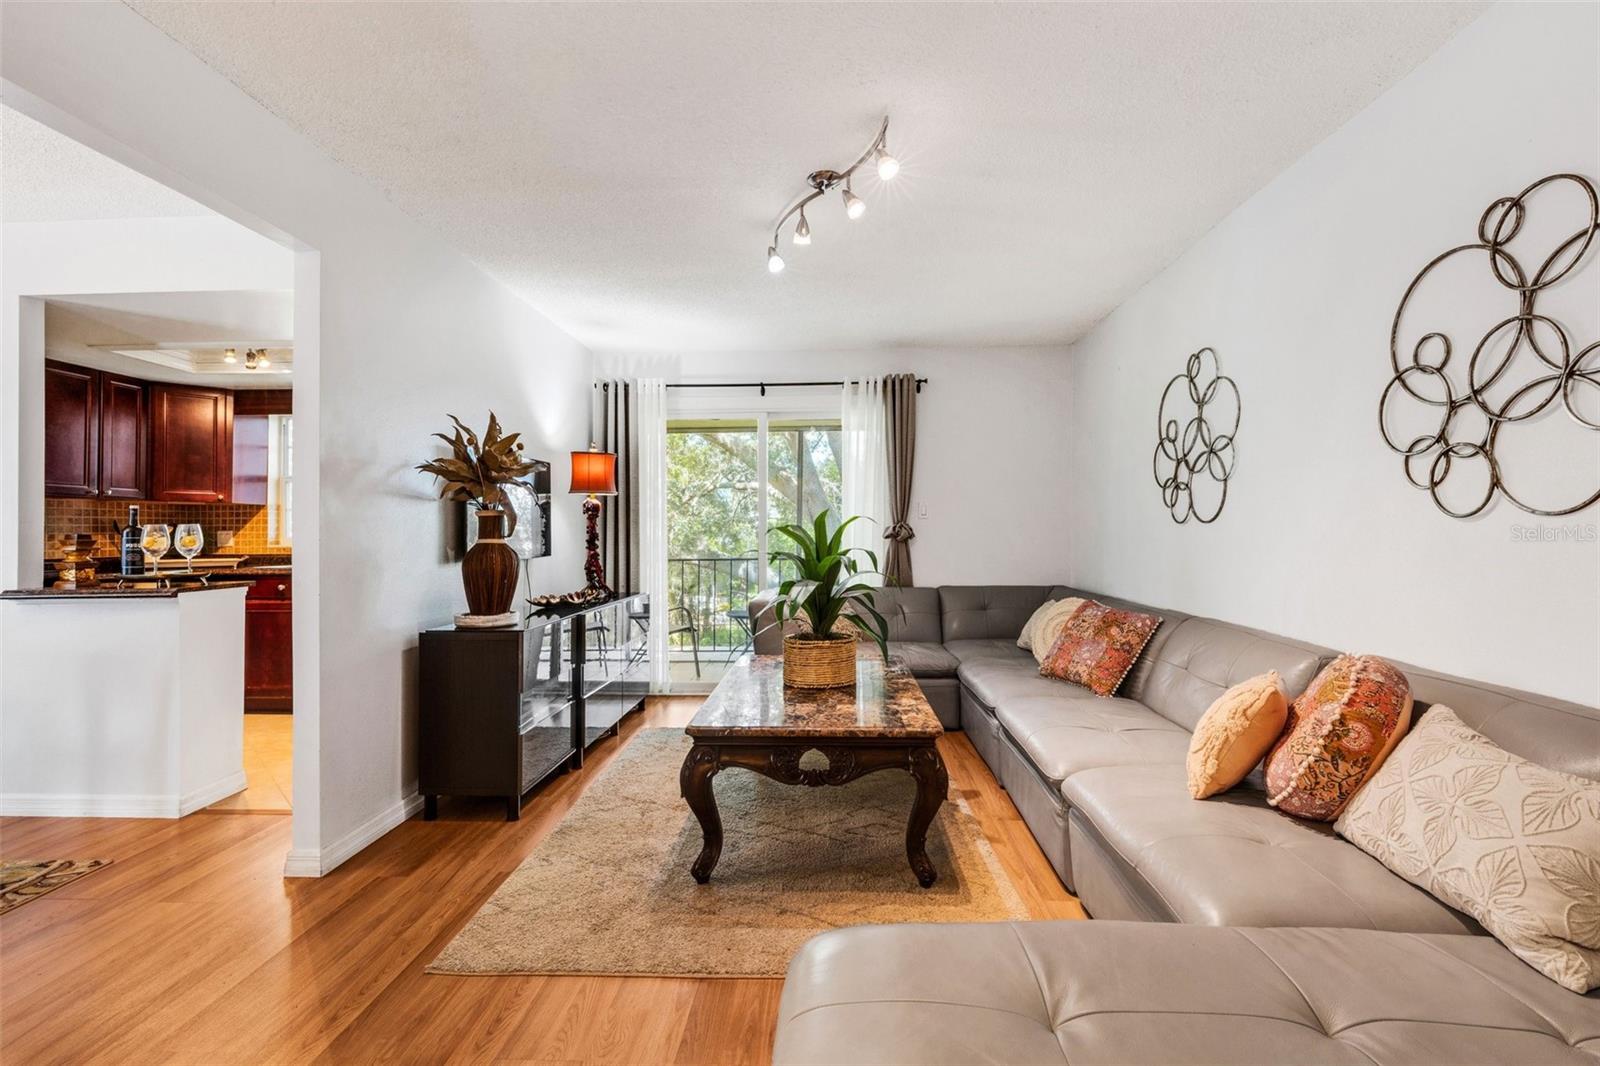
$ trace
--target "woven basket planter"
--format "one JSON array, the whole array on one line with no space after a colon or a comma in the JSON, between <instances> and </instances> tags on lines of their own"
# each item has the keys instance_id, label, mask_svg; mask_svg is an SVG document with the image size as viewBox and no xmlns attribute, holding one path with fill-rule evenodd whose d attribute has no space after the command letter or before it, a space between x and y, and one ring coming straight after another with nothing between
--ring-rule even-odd
<instances>
[{"instance_id":1,"label":"woven basket planter","mask_svg":"<svg viewBox=\"0 0 1600 1066\"><path fill-rule=\"evenodd\" d=\"M789 635L784 638L784 684L791 687L817 689L854 686L856 677L856 639L850 636L820 639L799 635Z\"/></svg>"}]
</instances>

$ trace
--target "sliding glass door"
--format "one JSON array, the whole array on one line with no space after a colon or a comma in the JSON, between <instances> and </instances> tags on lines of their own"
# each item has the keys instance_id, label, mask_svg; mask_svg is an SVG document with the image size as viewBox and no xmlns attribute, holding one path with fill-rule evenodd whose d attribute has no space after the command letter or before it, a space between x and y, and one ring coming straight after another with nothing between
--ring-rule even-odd
<instances>
[{"instance_id":1,"label":"sliding glass door","mask_svg":"<svg viewBox=\"0 0 1600 1066\"><path fill-rule=\"evenodd\" d=\"M753 595L792 574L772 564L771 552L784 549L784 538L768 536L773 527L798 521L809 523L823 509L837 514L841 502L840 421L836 416L756 412L669 419L667 437L667 512L669 621L673 631L669 642L674 688L714 683L727 664L751 648L752 632L748 606Z\"/></svg>"}]
</instances>

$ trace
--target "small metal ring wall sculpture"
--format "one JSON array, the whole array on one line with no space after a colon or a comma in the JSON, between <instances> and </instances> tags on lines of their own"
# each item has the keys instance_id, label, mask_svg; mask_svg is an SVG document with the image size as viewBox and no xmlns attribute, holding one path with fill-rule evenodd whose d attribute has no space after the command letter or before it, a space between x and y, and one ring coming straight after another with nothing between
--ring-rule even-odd
<instances>
[{"instance_id":1,"label":"small metal ring wall sculpture","mask_svg":"<svg viewBox=\"0 0 1600 1066\"><path fill-rule=\"evenodd\" d=\"M1188 357L1185 371L1173 377L1163 391L1158 412L1158 442L1153 455L1153 473L1164 503L1175 522L1182 524L1193 518L1202 524L1216 521L1227 499L1227 485L1235 466L1235 439L1241 415L1239 392L1233 380L1220 374L1220 363L1215 351L1207 346ZM1216 505L1208 511L1196 505L1193 488L1198 479L1213 482L1218 486ZM1222 407L1225 413L1231 393L1232 421L1214 422L1217 407ZM1169 416L1169 402L1174 416L1185 403L1193 410L1180 429L1179 418ZM1225 423L1226 432L1216 432Z\"/></svg>"},{"instance_id":2,"label":"small metal ring wall sculpture","mask_svg":"<svg viewBox=\"0 0 1600 1066\"><path fill-rule=\"evenodd\" d=\"M1427 263L1408 286L1396 311L1391 331L1390 351L1393 374L1379 398L1379 426L1385 445L1402 455L1405 476L1414 486L1426 490L1439 510L1455 518L1472 518L1486 509L1498 493L1526 512L1543 516L1569 515L1600 502L1600 489L1573 504L1536 505L1510 488L1496 453L1503 433L1560 404L1573 421L1586 429L1600 431L1600 423L1581 412L1576 398L1580 385L1600 391L1600 340L1578 350L1559 323L1534 309L1538 295L1573 272L1586 257L1600 229L1600 204L1593 183L1577 174L1555 174L1536 181L1516 195L1494 200L1479 218L1477 242L1450 248ZM1462 369L1449 336L1437 330L1421 335L1402 364L1400 338L1402 317L1423 280L1445 261L1484 252L1493 279L1516 295L1517 312L1494 325L1477 342L1465 364L1463 385L1449 372ZM1531 276L1505 246L1517 236L1526 221L1530 194L1563 183L1573 184L1587 200L1588 220L1558 243ZM1437 428L1407 440L1397 440L1390 429L1390 405L1411 400L1439 411ZM1440 492L1453 471L1479 461L1484 465L1486 487L1483 494L1451 507ZM1510 369L1523 352L1528 353L1515 374ZM1504 355L1492 354L1503 343Z\"/></svg>"}]
</instances>

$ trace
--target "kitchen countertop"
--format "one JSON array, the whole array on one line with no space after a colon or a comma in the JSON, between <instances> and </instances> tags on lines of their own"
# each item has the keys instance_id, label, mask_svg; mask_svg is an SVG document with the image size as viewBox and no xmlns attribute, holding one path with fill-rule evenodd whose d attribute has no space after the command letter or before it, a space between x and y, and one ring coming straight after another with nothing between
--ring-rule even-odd
<instances>
[{"instance_id":1,"label":"kitchen countertop","mask_svg":"<svg viewBox=\"0 0 1600 1066\"><path fill-rule=\"evenodd\" d=\"M11 590L0 592L0 600L13 601L33 601L79 599L125 599L174 598L182 594L236 588L249 588L253 581L213 581L207 584L190 584L163 588L149 587L119 588L98 586L93 588L59 589L55 588Z\"/></svg>"}]
</instances>

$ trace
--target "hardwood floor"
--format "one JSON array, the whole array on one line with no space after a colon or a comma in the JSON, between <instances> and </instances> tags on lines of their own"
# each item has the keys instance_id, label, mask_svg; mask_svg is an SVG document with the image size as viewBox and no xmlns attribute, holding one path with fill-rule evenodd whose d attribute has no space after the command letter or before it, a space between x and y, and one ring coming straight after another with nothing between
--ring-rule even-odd
<instances>
[{"instance_id":1,"label":"hardwood floor","mask_svg":"<svg viewBox=\"0 0 1600 1066\"><path fill-rule=\"evenodd\" d=\"M0 917L0 1060L6 1064L338 1062L663 1063L768 1063L781 981L591 977L462 977L425 974L422 969L567 811L580 793L639 727L683 724L700 704L696 698L658 698L594 750L582 771L555 779L533 796L518 823L506 823L499 802L442 801L438 822L409 821L325 878L284 880L280 873L289 842L289 817L206 811L178 821L87 819L0 819L0 847L8 858L112 858L115 864ZM1062 888L1009 801L962 734L940 741L954 791L964 796L1035 918L1083 917L1075 900Z\"/></svg>"}]
</instances>

